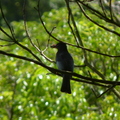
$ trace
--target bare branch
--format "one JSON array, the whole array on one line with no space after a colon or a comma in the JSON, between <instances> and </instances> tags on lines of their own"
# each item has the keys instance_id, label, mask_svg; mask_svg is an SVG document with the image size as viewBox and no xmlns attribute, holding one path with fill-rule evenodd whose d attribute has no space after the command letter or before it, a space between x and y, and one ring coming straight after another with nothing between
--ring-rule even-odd
<instances>
[{"instance_id":1,"label":"bare branch","mask_svg":"<svg viewBox=\"0 0 120 120\"><path fill-rule=\"evenodd\" d=\"M96 22L88 16L85 12L83 8L79 3L78 1L77 3L78 5L81 10L86 17L87 18L92 22L98 26L104 29L109 32L113 33L119 36L120 36L120 33L117 32L106 27ZM116 23L113 21L112 21L104 16L102 15L103 18L108 19L105 21L112 23L113 23L118 26L120 27L120 25ZM87 5L87 7L88 7L88 6ZM91 9L92 9L92 8L91 7Z\"/></svg>"},{"instance_id":2,"label":"bare branch","mask_svg":"<svg viewBox=\"0 0 120 120\"><path fill-rule=\"evenodd\" d=\"M1 32L10 39L9 41L3 38L0 38L0 39L3 43L3 46L1 43L0 47L15 45L19 46L21 48L31 54L31 55L34 59L23 56L18 55L0 50L0 54L3 55L7 56L12 57L30 62L34 62L33 63L42 67L54 74L61 76L62 73L69 74L73 75L72 76L72 80L76 81L77 82L81 82L92 85L99 86L100 86L106 89L105 90L102 94L98 96L97 95L95 96L99 97L103 96L106 93L111 91L117 96L120 98L119 92L115 89L120 83L118 80L119 78L119 73L117 68L116 70L113 66L113 63L111 63L111 69L115 74L117 76L116 81L111 81L110 78L106 77L105 74L100 71L99 70L98 68L90 64L92 63L88 58L90 57L88 56L90 52L97 54L101 55L105 57L115 58L120 57L120 55L112 55L106 54L96 51L89 49L85 47L84 46L83 40L82 40L80 31L78 30L74 15L72 9L72 8L70 5L70 0L65 0L68 12L68 23L70 30L71 30L74 37L75 45L70 43L66 42L65 43L74 47L75 48L82 49L84 60L84 65L80 66L81 65L76 65L76 67L85 67L86 70L86 66L88 67L87 71L89 71L89 75L88 76L86 75L84 76L80 74L72 72L67 71L63 71L50 67L43 62L29 47L27 47L18 41L15 36L14 30L10 25L5 16L3 12L1 4L0 4L2 16L10 32L11 33L7 33L1 26L0 28ZM120 33L116 32L114 29L112 30L108 28L101 23L96 22L96 21L87 14L85 9L84 8L84 7L88 8L88 10L98 18L103 20L108 23L116 25L118 27L120 27L119 23L116 22L113 18L114 14L112 8L112 0L110 0L110 4L109 5L110 9L109 14L106 12L105 7L102 1L103 0L100 0L100 4L102 12L99 11L93 8L87 4L83 1L77 0L73 1L78 5L79 8L87 19L103 29L112 33L118 36L120 36ZM25 0L24 3L23 10L24 24L24 28L28 39L31 45L40 53L40 57L43 57L50 62L54 62L54 61L50 59L46 54L45 56L45 51L47 51L50 43L50 39L52 38L55 40L60 42L62 40L60 40L53 35L52 33L55 27L51 28L53 30L49 31L41 16L40 11L40 0L38 0L38 4L36 8L35 9L38 13L40 21L47 34L49 35L48 40L46 40L46 45L44 49L42 50L40 46L40 43L37 39L35 42L37 41L37 46L34 42L31 37L29 33L28 26L26 19L25 6ZM102 79L93 78L92 75L92 71L94 72L96 76L100 76L98 77ZM106 66L103 68L102 66L103 71L106 71L107 66L106 68ZM105 61L101 61L102 65L105 65ZM94 94L96 93L93 90ZM90 70L90 71L88 70L89 68ZM90 1L92 0L88 0Z\"/></svg>"},{"instance_id":3,"label":"bare branch","mask_svg":"<svg viewBox=\"0 0 120 120\"><path fill-rule=\"evenodd\" d=\"M60 40L56 38L56 37L52 35L46 27L44 21L42 19L40 11L40 0L38 0L38 2L37 9L35 6L35 10L38 12L39 18L47 34L57 41L60 42Z\"/></svg>"},{"instance_id":4,"label":"bare branch","mask_svg":"<svg viewBox=\"0 0 120 120\"><path fill-rule=\"evenodd\" d=\"M5 32L5 31L0 27L0 29L6 36L8 36L9 38L15 42L17 40L15 39L14 32L12 28L8 22L7 19L6 19L2 8L1 1L0 1L0 9L2 14L2 16L6 24L7 25L10 31L11 34L11 36ZM12 37L11 37L12 36Z\"/></svg>"}]
</instances>

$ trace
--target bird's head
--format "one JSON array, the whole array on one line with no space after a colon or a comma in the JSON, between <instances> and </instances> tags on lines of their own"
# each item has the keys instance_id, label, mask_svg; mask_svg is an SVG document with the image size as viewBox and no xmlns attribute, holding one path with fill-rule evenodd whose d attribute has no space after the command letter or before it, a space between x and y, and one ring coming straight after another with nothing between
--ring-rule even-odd
<instances>
[{"instance_id":1,"label":"bird's head","mask_svg":"<svg viewBox=\"0 0 120 120\"><path fill-rule=\"evenodd\" d=\"M56 44L51 46L51 48L57 48L58 50L63 49L61 50L67 49L66 44L62 42L60 42Z\"/></svg>"}]
</instances>

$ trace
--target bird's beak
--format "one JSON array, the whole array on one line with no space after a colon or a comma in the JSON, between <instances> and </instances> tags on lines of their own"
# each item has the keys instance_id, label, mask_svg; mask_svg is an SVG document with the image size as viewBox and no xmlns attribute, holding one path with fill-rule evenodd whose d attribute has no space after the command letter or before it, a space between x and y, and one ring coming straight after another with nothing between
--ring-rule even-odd
<instances>
[{"instance_id":1,"label":"bird's beak","mask_svg":"<svg viewBox=\"0 0 120 120\"><path fill-rule=\"evenodd\" d=\"M57 48L57 45L51 45L51 48Z\"/></svg>"}]
</instances>

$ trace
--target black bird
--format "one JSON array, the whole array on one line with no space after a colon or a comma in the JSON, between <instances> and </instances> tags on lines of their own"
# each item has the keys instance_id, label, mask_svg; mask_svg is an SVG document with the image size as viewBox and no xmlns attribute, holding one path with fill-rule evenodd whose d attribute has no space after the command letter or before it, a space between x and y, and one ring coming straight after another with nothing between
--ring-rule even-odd
<instances>
[{"instance_id":1,"label":"black bird","mask_svg":"<svg viewBox=\"0 0 120 120\"><path fill-rule=\"evenodd\" d=\"M56 63L58 67L58 69L68 71L73 71L74 66L74 62L72 57L68 51L67 48L66 44L62 42L59 42L58 44L50 46L53 48L57 48L58 50L56 56ZM68 74L63 74L62 77L63 75L63 80L61 90L63 92L71 94L70 80L72 76Z\"/></svg>"}]
</instances>

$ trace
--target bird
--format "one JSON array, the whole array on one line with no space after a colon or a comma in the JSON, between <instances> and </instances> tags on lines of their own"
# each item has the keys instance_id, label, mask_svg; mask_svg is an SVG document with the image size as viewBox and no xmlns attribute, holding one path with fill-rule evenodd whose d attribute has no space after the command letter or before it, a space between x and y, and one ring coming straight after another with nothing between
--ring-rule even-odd
<instances>
[{"instance_id":1,"label":"bird","mask_svg":"<svg viewBox=\"0 0 120 120\"><path fill-rule=\"evenodd\" d=\"M58 52L57 50L56 57L56 63L59 70L69 71L73 72L74 65L74 61L71 55L68 51L67 48L66 43L62 42L60 42L56 44L51 46L53 48L57 48ZM63 73L62 75L63 79L61 88L61 92L65 92L66 93L71 94L71 91L70 80L72 77L72 75Z\"/></svg>"}]
</instances>

